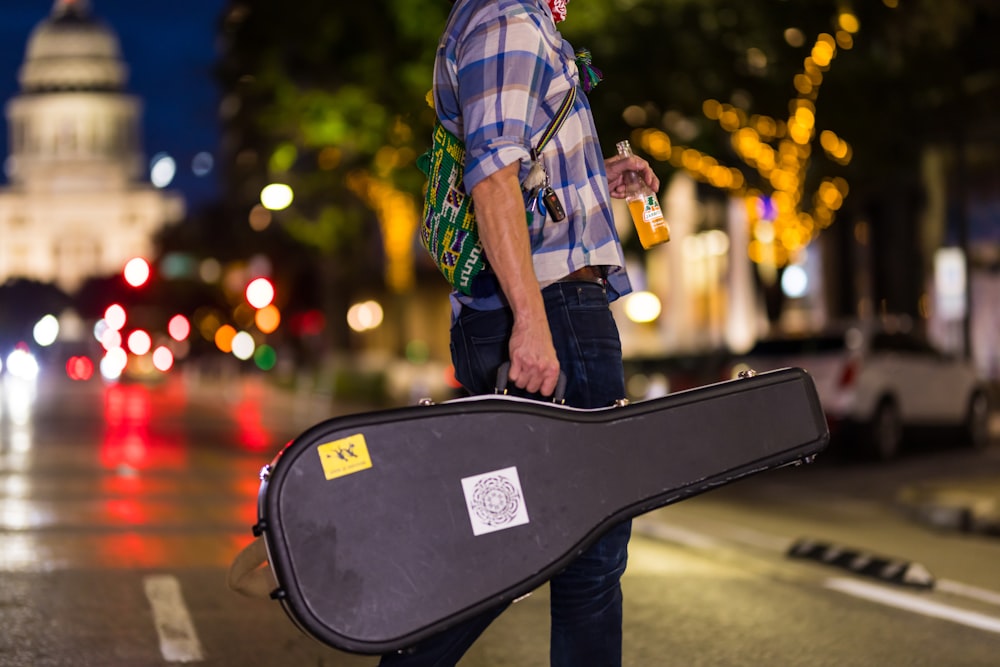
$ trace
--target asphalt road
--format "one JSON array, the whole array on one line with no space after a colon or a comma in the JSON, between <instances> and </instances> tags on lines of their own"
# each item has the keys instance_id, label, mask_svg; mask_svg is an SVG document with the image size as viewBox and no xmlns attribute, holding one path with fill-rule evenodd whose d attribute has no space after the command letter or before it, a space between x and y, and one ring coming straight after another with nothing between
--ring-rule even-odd
<instances>
[{"instance_id":1,"label":"asphalt road","mask_svg":"<svg viewBox=\"0 0 1000 667\"><path fill-rule=\"evenodd\" d=\"M178 381L156 387L42 382L36 389L5 383L0 410L0 628L0 667L153 666L179 663L210 666L374 666L376 658L341 653L302 634L275 601L244 598L227 589L224 577L234 554L252 538L259 470L289 438L320 419L358 406L331 406L323 397L281 395L257 380L230 387ZM772 471L638 518L625 581L625 665L760 665L997 665L1000 647L1000 538L933 529L908 517L897 502L899 488L946 473L953 477L1000 474L1000 453L953 451L941 440L887 467L840 461L831 456L807 467ZM465 667L541 666L547 664L547 590L544 586L495 621L461 664ZM847 566L839 554L875 559L924 577L917 587ZM790 558L789 549L804 539L829 547L812 558Z\"/></svg>"}]
</instances>

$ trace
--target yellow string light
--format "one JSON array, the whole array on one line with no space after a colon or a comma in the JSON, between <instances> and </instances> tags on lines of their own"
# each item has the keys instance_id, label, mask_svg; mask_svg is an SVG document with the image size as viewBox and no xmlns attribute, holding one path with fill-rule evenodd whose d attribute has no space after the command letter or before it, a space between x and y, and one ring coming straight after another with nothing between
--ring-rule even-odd
<instances>
[{"instance_id":1,"label":"yellow string light","mask_svg":"<svg viewBox=\"0 0 1000 667\"><path fill-rule=\"evenodd\" d=\"M860 24L852 13L844 11L837 17L838 35L820 34L792 82L798 95L789 102L789 118L785 121L758 114L750 116L740 108L711 99L702 102L702 111L705 117L716 122L731 135L730 142L738 157L769 185L769 207L762 205L765 195L748 184L742 171L720 164L717 159L692 148L675 145L666 133L652 128L633 132L633 138L652 157L687 171L692 177L744 199L752 238L747 250L750 260L774 270L789 263L825 228L831 224L849 189L843 178L824 179L810 198L812 211L799 210L803 201L806 176L812 151L811 144L816 135L816 99L823 77L840 49L849 49ZM831 160L843 165L850 163L852 152L850 145L831 130L819 132L820 145Z\"/></svg>"}]
</instances>

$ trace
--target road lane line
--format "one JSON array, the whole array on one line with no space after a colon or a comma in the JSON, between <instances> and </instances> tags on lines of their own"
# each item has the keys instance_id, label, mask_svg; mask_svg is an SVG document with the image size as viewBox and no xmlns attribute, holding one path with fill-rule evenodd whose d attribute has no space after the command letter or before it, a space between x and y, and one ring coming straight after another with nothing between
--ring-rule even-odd
<instances>
[{"instance_id":1,"label":"road lane line","mask_svg":"<svg viewBox=\"0 0 1000 667\"><path fill-rule=\"evenodd\" d=\"M937 580L936 589L943 592L961 596L987 603L1000 606L1000 593L991 590L978 587L951 580Z\"/></svg>"},{"instance_id":2,"label":"road lane line","mask_svg":"<svg viewBox=\"0 0 1000 667\"><path fill-rule=\"evenodd\" d=\"M161 654L169 662L179 662L183 663L198 662L204 660L202 648L189 613L183 599L179 583L175 577L168 575L152 575L144 578L144 590L153 612L154 621L159 638Z\"/></svg>"},{"instance_id":3,"label":"road lane line","mask_svg":"<svg viewBox=\"0 0 1000 667\"><path fill-rule=\"evenodd\" d=\"M882 586L844 578L835 578L824 581L824 587L855 597L935 618L946 620L994 633L1000 634L1000 618L962 609L925 599L919 595L890 590Z\"/></svg>"},{"instance_id":4,"label":"road lane line","mask_svg":"<svg viewBox=\"0 0 1000 667\"><path fill-rule=\"evenodd\" d=\"M646 519L636 518L633 522L633 529L636 533L647 537L679 544L687 547L701 549L714 549L720 546L720 542L702 533Z\"/></svg>"},{"instance_id":5,"label":"road lane line","mask_svg":"<svg viewBox=\"0 0 1000 667\"><path fill-rule=\"evenodd\" d=\"M650 518L640 516L633 520L633 527L636 532L650 537L678 543L691 547L704 548L715 548L722 544L722 540L735 543L741 546L748 546L770 551L785 552L793 540L724 522L709 520L702 525L711 524L715 536L706 532L684 528L672 523L666 523Z\"/></svg>"}]
</instances>

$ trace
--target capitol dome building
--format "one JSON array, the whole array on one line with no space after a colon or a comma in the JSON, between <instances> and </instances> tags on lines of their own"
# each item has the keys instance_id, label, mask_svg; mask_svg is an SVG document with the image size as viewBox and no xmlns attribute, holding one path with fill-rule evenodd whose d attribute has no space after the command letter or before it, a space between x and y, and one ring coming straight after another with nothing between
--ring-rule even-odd
<instances>
[{"instance_id":1,"label":"capitol dome building","mask_svg":"<svg viewBox=\"0 0 1000 667\"><path fill-rule=\"evenodd\" d=\"M18 74L21 92L6 105L10 153L4 164L9 185L0 189L0 284L13 277L54 283L66 291L74 291L87 277L116 274L130 257L151 255L153 236L163 225L180 219L185 211L181 196L156 189L144 177L144 158L140 138L141 101L126 92L128 73L115 32L92 15L89 0L56 0L50 16L37 25L28 39L24 62Z\"/></svg>"}]
</instances>

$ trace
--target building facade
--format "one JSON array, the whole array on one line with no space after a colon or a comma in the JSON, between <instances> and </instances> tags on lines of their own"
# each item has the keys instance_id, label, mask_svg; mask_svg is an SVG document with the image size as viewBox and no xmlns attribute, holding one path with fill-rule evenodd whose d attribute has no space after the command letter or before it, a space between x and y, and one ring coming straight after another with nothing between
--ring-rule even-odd
<instances>
[{"instance_id":1,"label":"building facade","mask_svg":"<svg viewBox=\"0 0 1000 667\"><path fill-rule=\"evenodd\" d=\"M9 184L0 189L0 284L14 277L53 283L70 293L87 278L117 273L130 257L151 255L154 232L185 214L181 196L156 189L144 179L144 158L140 141L141 101L126 91L128 73L115 32L93 16L88 0L56 0L50 15L35 28L28 39L24 62L18 74L21 92L6 104L10 153L4 165Z\"/></svg>"}]
</instances>

